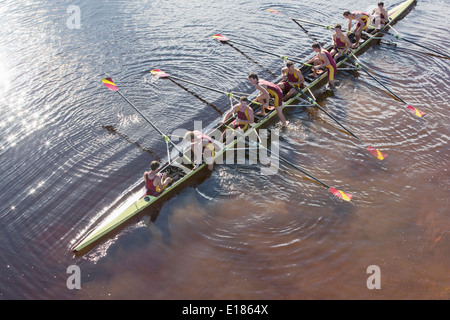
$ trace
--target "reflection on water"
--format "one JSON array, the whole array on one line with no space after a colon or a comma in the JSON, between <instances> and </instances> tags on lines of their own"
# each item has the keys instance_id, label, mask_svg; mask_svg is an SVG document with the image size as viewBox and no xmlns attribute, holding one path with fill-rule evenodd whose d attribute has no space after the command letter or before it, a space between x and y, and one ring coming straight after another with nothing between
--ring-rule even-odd
<instances>
[{"instance_id":1,"label":"reflection on water","mask_svg":"<svg viewBox=\"0 0 450 320\"><path fill-rule=\"evenodd\" d=\"M186 84L184 88L166 79L151 81L149 71L155 68L227 92L253 92L246 75L257 71L262 78L273 79L283 65L283 60L258 52L219 44L210 37L217 32L266 50L304 59L311 54L311 39L286 17L291 15L329 24L345 23L340 14L345 9L368 8L373 2L350 1L344 4L317 0L303 4L289 0L284 4L204 0L195 2L137 1L81 2L81 30L66 28L66 3L37 1L21 7L15 1L3 1L0 10L5 19L0 22L0 148L2 184L0 188L0 229L2 233L0 275L0 297L7 299L90 299L448 299L450 285L448 281L449 249L446 238L450 225L448 214L448 119L449 61L423 52L400 40L396 46L381 45L368 50L360 59L373 74L407 102L428 114L419 120L364 72L338 72L338 88L333 94L321 88L314 92L319 104L367 143L389 155L382 163L366 152L365 147L315 107L286 109L289 125L280 135L280 154L320 179L354 195L350 204L334 198L323 186L289 167L281 166L277 176L263 176L258 165L218 165L212 174L200 178L157 207L139 216L84 255L74 257L69 250L70 245L142 187L142 175L152 160L165 160L165 141L116 95L106 90L99 80L110 75L123 92L166 134L178 129L192 129L195 120L209 125L229 109L230 103L223 94ZM441 14L443 2L421 1L395 28L404 36L441 50L448 46L442 37L449 25ZM65 287L67 266L77 264L82 270L82 290L72 292ZM382 275L382 289L377 292L366 289L368 265L379 265ZM332 34L323 27L308 26L315 37L329 40ZM280 16L269 13L269 7L281 12ZM268 129L280 126L273 122Z\"/></svg>"}]
</instances>

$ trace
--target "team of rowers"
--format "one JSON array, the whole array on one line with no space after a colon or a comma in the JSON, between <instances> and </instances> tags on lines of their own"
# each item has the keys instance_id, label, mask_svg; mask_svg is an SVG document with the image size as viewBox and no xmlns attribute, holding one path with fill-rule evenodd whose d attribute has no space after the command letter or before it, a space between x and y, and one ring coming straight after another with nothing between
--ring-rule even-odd
<instances>
[{"instance_id":1,"label":"team of rowers","mask_svg":"<svg viewBox=\"0 0 450 320\"><path fill-rule=\"evenodd\" d=\"M221 126L235 113L237 118L228 126L234 130L245 132L254 121L254 115L265 116L267 110L275 110L283 126L287 125L286 120L282 112L282 102L287 100L298 92L304 85L304 77L299 69L295 67L293 62L287 61L285 65L281 70L282 81L277 84L259 78L256 73L251 73L248 77L249 81L260 92L252 102L260 105L261 111L254 114L247 97L241 97L239 103L232 106L230 110L226 113L220 122ZM312 48L317 54L305 64L313 64L312 73L307 76L315 78L324 68L327 72L329 86L334 90L334 77L337 70L336 61L351 48L357 47L363 31L369 26L369 15L361 11L344 11L343 16L349 20L348 30L351 31L353 19L357 21L354 31L356 41L353 45L344 31L343 33L341 24L336 24L334 29L332 49L330 52L322 47L319 43L313 43ZM213 170L213 159L215 150L214 141L208 136L199 131L189 131L184 135L184 140L190 143L192 152L197 148L201 148L201 154L207 162L209 170ZM148 195L157 196L172 182L172 178L166 176L166 173L159 173L160 162L152 161L150 165L151 171L145 172L144 178ZM383 2L379 2L372 14L373 19L372 24L382 28L388 21L388 16ZM273 106L268 106L271 99L275 102ZM194 152L194 156L199 153Z\"/></svg>"}]
</instances>

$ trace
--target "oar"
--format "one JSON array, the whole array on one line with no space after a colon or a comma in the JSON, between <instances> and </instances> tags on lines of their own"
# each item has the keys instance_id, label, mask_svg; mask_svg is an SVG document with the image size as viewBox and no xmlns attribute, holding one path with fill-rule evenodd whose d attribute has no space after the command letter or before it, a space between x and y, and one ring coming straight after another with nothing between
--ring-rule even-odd
<instances>
[{"instance_id":1,"label":"oar","mask_svg":"<svg viewBox=\"0 0 450 320\"><path fill-rule=\"evenodd\" d=\"M122 138L126 140L128 142L135 145L141 150L146 152L153 156L155 159L161 162L161 158L156 154L149 149L143 147L137 142L132 140L131 138L124 134L116 130L113 126L109 125L104 125L101 127L107 130L107 131L113 135L117 135Z\"/></svg>"},{"instance_id":2,"label":"oar","mask_svg":"<svg viewBox=\"0 0 450 320\"><path fill-rule=\"evenodd\" d=\"M222 43L226 43L230 42L236 44L249 48L253 49L257 51L265 53L270 55L275 56L284 60L290 60L293 62L312 67L312 65L299 61L290 57L281 55L264 50L261 49L257 47L232 40L229 39L219 34L218 34L211 36L214 38L222 42Z\"/></svg>"},{"instance_id":3,"label":"oar","mask_svg":"<svg viewBox=\"0 0 450 320\"><path fill-rule=\"evenodd\" d=\"M306 20L295 18L291 18L294 22L298 21L308 24L324 27L328 29L329 30L330 30L334 27L326 25L313 22Z\"/></svg>"},{"instance_id":4,"label":"oar","mask_svg":"<svg viewBox=\"0 0 450 320\"><path fill-rule=\"evenodd\" d=\"M320 43L322 47L323 45L323 43L321 43L304 28L297 20L293 18L288 18L290 19L302 29L306 34L309 37L315 42ZM280 14L282 13L274 9L267 9L267 11L272 13L275 14ZM285 15L284 13L283 15Z\"/></svg>"},{"instance_id":5,"label":"oar","mask_svg":"<svg viewBox=\"0 0 450 320\"><path fill-rule=\"evenodd\" d=\"M292 18L290 19L296 24L304 31L307 36L311 38L314 42L319 43L323 46L323 43L321 43L313 36L309 33L309 31L304 28L296 19Z\"/></svg>"},{"instance_id":6,"label":"oar","mask_svg":"<svg viewBox=\"0 0 450 320\"><path fill-rule=\"evenodd\" d=\"M175 143L157 127L141 112L138 108L121 93L111 78L104 78L106 79L102 79L102 81L108 89L109 89L118 93L125 101L129 103L129 105L133 107L135 110L137 112L162 136L166 143L170 143L179 153L179 157L184 157L190 164L194 164L192 162Z\"/></svg>"},{"instance_id":7,"label":"oar","mask_svg":"<svg viewBox=\"0 0 450 320\"><path fill-rule=\"evenodd\" d=\"M279 159L283 162L289 165L295 169L301 172L315 181L329 189L330 193L339 198L346 201L350 201L352 197L352 195L344 192L335 188L331 187L327 184L320 180L286 159L280 156L279 155ZM245 140L246 143L251 144L256 147L266 149L271 155L271 151L269 149L262 145L258 142L250 139L250 141ZM246 136L240 132L235 130L227 125L226 127L230 130L239 135L245 139Z\"/></svg>"},{"instance_id":8,"label":"oar","mask_svg":"<svg viewBox=\"0 0 450 320\"><path fill-rule=\"evenodd\" d=\"M158 77L165 78L171 78L175 79L179 81L183 81L199 87L219 93L223 94L230 98L234 98L234 94L249 95L248 93L230 92L223 91L213 88L209 87L193 82L189 80L184 79L172 76L158 69L155 69L150 71L152 74ZM255 101L251 102L258 105L260 105L260 103Z\"/></svg>"},{"instance_id":9,"label":"oar","mask_svg":"<svg viewBox=\"0 0 450 320\"><path fill-rule=\"evenodd\" d=\"M176 81L166 74L168 79L173 83L175 84L184 90L195 96L198 99L204 103L210 106L221 115L223 115L223 113L221 110L211 103L207 101L194 92L193 92L178 82ZM160 69L156 69L154 70L158 70ZM164 74L166 73L161 73Z\"/></svg>"},{"instance_id":10,"label":"oar","mask_svg":"<svg viewBox=\"0 0 450 320\"><path fill-rule=\"evenodd\" d=\"M426 114L416 108L412 106L406 102L397 95L379 80L374 76L364 67L360 61L355 55L356 54L352 53L353 57L359 62L354 61L351 57L344 53L343 53L345 57L346 57L357 67L361 69L366 73L373 79L400 101L404 103L407 107L407 109L413 113L418 117L422 117Z\"/></svg>"},{"instance_id":11,"label":"oar","mask_svg":"<svg viewBox=\"0 0 450 320\"><path fill-rule=\"evenodd\" d=\"M433 49L426 46L420 44L414 41L412 41L397 34L390 33L390 32L379 29L378 31L392 36L397 39L406 41L407 42L423 48L445 57L448 58L450 58L450 56L447 54Z\"/></svg>"},{"instance_id":12,"label":"oar","mask_svg":"<svg viewBox=\"0 0 450 320\"><path fill-rule=\"evenodd\" d=\"M293 86L296 90L304 96L309 102L317 107L333 120L346 131L358 140L367 147L367 151L369 151L369 152L380 160L383 160L388 156L377 149L369 145L362 140L342 124L333 116L324 109L313 99L308 96L300 89L294 86Z\"/></svg>"},{"instance_id":13,"label":"oar","mask_svg":"<svg viewBox=\"0 0 450 320\"><path fill-rule=\"evenodd\" d=\"M169 78L188 83L196 86L202 88L219 93L227 95L228 97L232 97L232 93L227 92L199 84L186 79L179 78L168 74L164 72L159 69L154 69L149 72L151 73L155 76L159 78Z\"/></svg>"}]
</instances>

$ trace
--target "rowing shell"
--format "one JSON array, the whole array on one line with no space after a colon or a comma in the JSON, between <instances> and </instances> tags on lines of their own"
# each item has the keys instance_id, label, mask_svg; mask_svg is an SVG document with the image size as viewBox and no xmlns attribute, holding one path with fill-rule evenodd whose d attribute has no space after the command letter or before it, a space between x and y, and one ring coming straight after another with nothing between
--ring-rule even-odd
<instances>
[{"instance_id":1,"label":"rowing shell","mask_svg":"<svg viewBox=\"0 0 450 320\"><path fill-rule=\"evenodd\" d=\"M173 183L168 187L157 197L146 195L142 191L134 196L128 203L132 202L132 205L128 204L126 208L121 207L117 209L111 214L99 225L84 238L72 247L72 251L78 253L91 247L100 239L123 224L130 219L145 209L149 208L162 199L172 194L184 183L189 180L196 174L204 170L208 166L204 163L194 170L192 164L183 164L177 157L163 165L160 172L165 172L169 176L173 178ZM389 18L389 23L381 30L386 31L411 10L416 1L414 0L407 0L390 10L388 14ZM277 114L275 110L268 113L265 117L261 118L255 117L256 123L238 140L242 140L257 129L266 124ZM305 93L325 82L327 78L326 72L309 82L305 82L306 85L303 91ZM363 53L373 42L373 38L383 36L379 33L365 40L353 51L354 55ZM217 152L214 158L215 159L221 156L228 150L233 148L238 141L234 140ZM299 93L283 103L282 108L284 108L298 99L302 95ZM309 66L304 66L300 68L303 75L307 75L311 70ZM338 68L347 61L346 57L337 63ZM249 95L249 100L257 96L257 91ZM227 123L229 123L236 118L231 117ZM277 83L282 79L280 78L274 81ZM223 126L222 130L226 130Z\"/></svg>"}]
</instances>

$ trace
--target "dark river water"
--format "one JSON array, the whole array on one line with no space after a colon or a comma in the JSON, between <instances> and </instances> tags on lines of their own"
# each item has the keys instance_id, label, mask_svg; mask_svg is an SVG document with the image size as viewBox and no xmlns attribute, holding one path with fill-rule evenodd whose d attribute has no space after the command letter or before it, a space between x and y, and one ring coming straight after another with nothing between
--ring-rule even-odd
<instances>
[{"instance_id":1,"label":"dark river water","mask_svg":"<svg viewBox=\"0 0 450 320\"><path fill-rule=\"evenodd\" d=\"M258 165L218 165L210 175L203 175L157 207L136 217L83 255L74 255L69 248L107 215L110 208L127 197L139 183L151 160L167 160L166 146L160 135L117 95L105 88L100 79L111 76L122 92L165 133L194 128L194 121L202 121L203 127L215 122L231 107L227 96L186 84L187 89L201 97L207 104L168 80L149 78L149 71L158 68L174 75L225 91L253 92L246 76L252 71L271 81L279 74L284 61L273 56L242 47L240 52L211 38L216 33L274 52L306 59L311 55L311 39L288 18L296 17L325 24L346 23L341 14L345 10L365 9L377 3L368 0L258 1L179 1L107 0L89 1L2 1L0 5L0 192L0 299L450 299L449 188L449 127L450 60L426 53L423 49L398 39L396 47L383 44L371 48L359 57L368 69L403 99L427 114L423 119L414 116L364 72L338 72L338 87L333 95L322 86L314 92L320 104L366 142L389 156L381 163L325 115L313 108L291 108L285 113L289 125L280 132L280 154L321 179L354 195L351 202L338 201L322 186L290 168L282 166L276 176L262 175ZM449 1L423 0L394 27L401 35L448 54ZM367 267L377 265L381 272L381 290L369 290ZM73 265L80 267L81 290L67 288L68 268ZM317 38L329 43L332 34L324 28L304 25ZM71 5L79 9L80 25L76 26L77 16ZM278 16L267 11L271 8L282 12ZM280 128L276 121L265 128ZM385 1L388 8L396 4Z\"/></svg>"}]
</instances>

